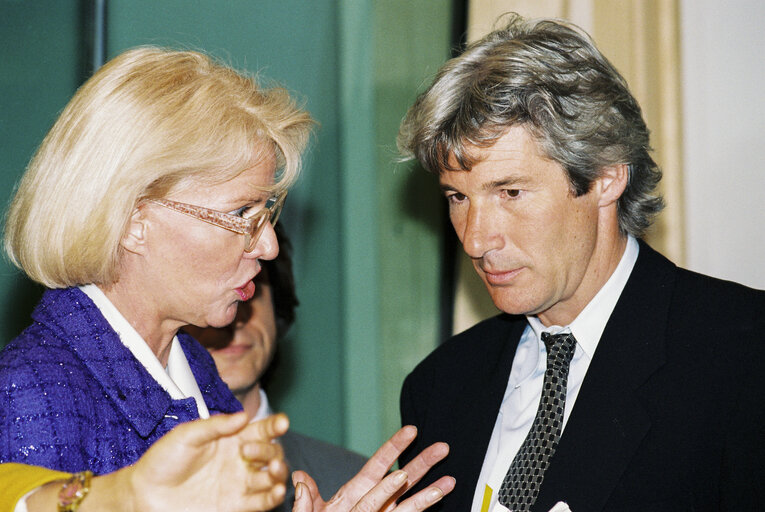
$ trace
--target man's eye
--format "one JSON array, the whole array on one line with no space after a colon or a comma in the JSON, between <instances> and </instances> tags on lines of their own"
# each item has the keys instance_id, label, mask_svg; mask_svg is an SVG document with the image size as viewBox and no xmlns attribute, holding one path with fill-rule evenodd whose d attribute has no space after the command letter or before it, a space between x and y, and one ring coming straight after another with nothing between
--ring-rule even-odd
<instances>
[{"instance_id":1,"label":"man's eye","mask_svg":"<svg viewBox=\"0 0 765 512\"><path fill-rule=\"evenodd\" d=\"M519 197L521 193L520 189L505 189L504 192L508 198L515 198Z\"/></svg>"},{"instance_id":2,"label":"man's eye","mask_svg":"<svg viewBox=\"0 0 765 512\"><path fill-rule=\"evenodd\" d=\"M459 193L453 193L446 196L449 203L454 204L460 203L461 202L465 200L466 198L463 194Z\"/></svg>"}]
</instances>

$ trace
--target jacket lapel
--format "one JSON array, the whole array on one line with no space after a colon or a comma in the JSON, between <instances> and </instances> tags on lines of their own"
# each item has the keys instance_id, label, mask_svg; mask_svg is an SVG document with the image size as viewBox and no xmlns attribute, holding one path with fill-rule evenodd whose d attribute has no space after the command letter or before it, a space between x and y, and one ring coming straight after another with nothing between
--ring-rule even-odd
<instances>
[{"instance_id":1,"label":"jacket lapel","mask_svg":"<svg viewBox=\"0 0 765 512\"><path fill-rule=\"evenodd\" d=\"M666 347L665 334L670 299L674 283L674 265L641 242L639 256L634 269L607 324L556 452L548 470L534 510L547 511L558 501L566 501L572 509L602 510L640 443L650 428L650 419L640 400L639 388L664 364Z\"/></svg>"},{"instance_id":2,"label":"jacket lapel","mask_svg":"<svg viewBox=\"0 0 765 512\"><path fill-rule=\"evenodd\" d=\"M242 410L242 406L219 376L213 360L205 348L192 337L183 331L179 331L177 337L187 359L193 375L199 387L206 405L211 414L218 413L234 413Z\"/></svg>"},{"instance_id":3,"label":"jacket lapel","mask_svg":"<svg viewBox=\"0 0 765 512\"><path fill-rule=\"evenodd\" d=\"M526 318L507 315L501 315L490 321L499 323L490 326L481 333L472 334L471 342L483 356L483 362L476 367L477 371L470 376L470 380L459 380L466 390L478 390L472 393L462 393L458 403L453 404L454 417L460 428L450 426L447 430L453 433L450 454L447 460L450 464L445 473L454 476L458 483L449 502L458 510L470 510L477 483L499 410L504 396L518 343L527 324ZM464 396L469 396L469 400L465 400Z\"/></svg>"},{"instance_id":4,"label":"jacket lapel","mask_svg":"<svg viewBox=\"0 0 765 512\"><path fill-rule=\"evenodd\" d=\"M34 320L47 326L64 339L89 370L108 396L142 437L147 438L164 417L172 402L168 393L158 384L124 344L89 297L77 288L47 290L32 316Z\"/></svg>"}]
</instances>

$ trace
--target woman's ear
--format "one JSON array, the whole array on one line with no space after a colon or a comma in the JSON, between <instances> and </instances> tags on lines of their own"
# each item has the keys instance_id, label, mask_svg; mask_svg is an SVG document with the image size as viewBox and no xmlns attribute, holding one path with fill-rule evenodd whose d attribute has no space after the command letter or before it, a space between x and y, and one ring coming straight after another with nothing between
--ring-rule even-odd
<instances>
[{"instance_id":1,"label":"woman's ear","mask_svg":"<svg viewBox=\"0 0 765 512\"><path fill-rule=\"evenodd\" d=\"M616 202L623 194L629 180L629 164L617 164L603 168L601 176L596 180L599 182L600 192L599 206L607 206Z\"/></svg>"},{"instance_id":2,"label":"woman's ear","mask_svg":"<svg viewBox=\"0 0 765 512\"><path fill-rule=\"evenodd\" d=\"M146 232L148 228L148 220L142 206L137 206L132 213L125 233L121 241L121 245L126 251L141 255L144 251L146 240Z\"/></svg>"}]
</instances>

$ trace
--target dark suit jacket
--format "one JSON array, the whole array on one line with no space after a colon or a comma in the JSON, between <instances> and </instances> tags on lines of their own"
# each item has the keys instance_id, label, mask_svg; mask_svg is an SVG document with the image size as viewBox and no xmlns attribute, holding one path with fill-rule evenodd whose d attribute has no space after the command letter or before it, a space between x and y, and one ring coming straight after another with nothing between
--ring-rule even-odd
<instances>
[{"instance_id":1,"label":"dark suit jacket","mask_svg":"<svg viewBox=\"0 0 765 512\"><path fill-rule=\"evenodd\" d=\"M366 462L366 458L356 453L337 446L289 430L285 435L280 438L288 464L290 472L300 470L307 472L316 482L323 500L328 500L336 493L338 489L354 476ZM287 484L287 490L284 502L274 510L280 512L286 512L291 511L294 500L294 489L291 479L288 475Z\"/></svg>"},{"instance_id":2,"label":"dark suit jacket","mask_svg":"<svg viewBox=\"0 0 765 512\"><path fill-rule=\"evenodd\" d=\"M600 511L765 510L765 315L765 293L680 269L641 242L637 263L607 324L532 511L547 511L559 500L566 501L574 512ZM401 457L403 464L431 442L444 441L451 445L450 455L418 488L444 474L455 476L458 487L433 510L468 512L507 381L517 344L527 323L524 317L501 315L478 324L441 345L407 377L401 395L402 422L420 427L417 443Z\"/></svg>"}]
</instances>

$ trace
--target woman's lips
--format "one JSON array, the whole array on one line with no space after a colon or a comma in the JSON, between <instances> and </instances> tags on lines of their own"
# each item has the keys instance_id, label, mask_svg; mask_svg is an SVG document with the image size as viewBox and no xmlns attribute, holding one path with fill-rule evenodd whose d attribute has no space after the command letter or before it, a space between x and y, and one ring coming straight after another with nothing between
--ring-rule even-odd
<instances>
[{"instance_id":1,"label":"woman's lips","mask_svg":"<svg viewBox=\"0 0 765 512\"><path fill-rule=\"evenodd\" d=\"M255 290L255 283L251 280L241 287L236 289L236 291L239 295L242 301L246 301L253 297Z\"/></svg>"}]
</instances>

